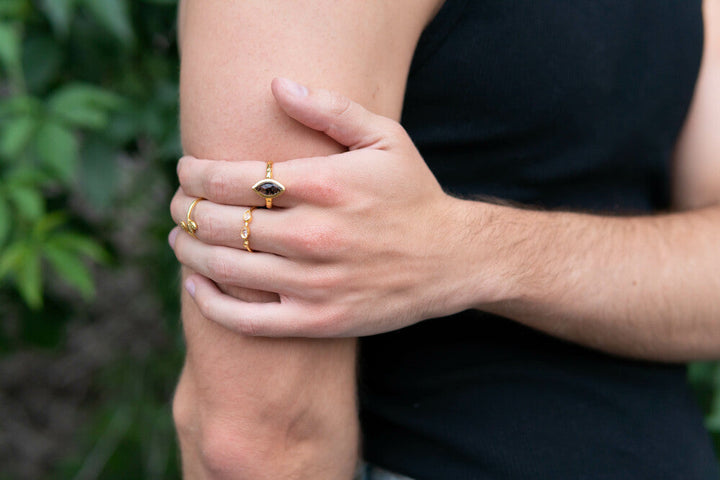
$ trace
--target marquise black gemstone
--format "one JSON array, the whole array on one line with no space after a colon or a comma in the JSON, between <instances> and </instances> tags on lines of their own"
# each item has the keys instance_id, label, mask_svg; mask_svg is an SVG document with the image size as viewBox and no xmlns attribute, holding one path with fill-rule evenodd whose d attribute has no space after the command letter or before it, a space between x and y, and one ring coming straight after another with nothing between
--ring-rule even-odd
<instances>
[{"instance_id":1,"label":"marquise black gemstone","mask_svg":"<svg viewBox=\"0 0 720 480\"><path fill-rule=\"evenodd\" d=\"M284 187L276 181L268 180L254 186L254 190L264 197L274 197L279 195L284 192Z\"/></svg>"}]
</instances>

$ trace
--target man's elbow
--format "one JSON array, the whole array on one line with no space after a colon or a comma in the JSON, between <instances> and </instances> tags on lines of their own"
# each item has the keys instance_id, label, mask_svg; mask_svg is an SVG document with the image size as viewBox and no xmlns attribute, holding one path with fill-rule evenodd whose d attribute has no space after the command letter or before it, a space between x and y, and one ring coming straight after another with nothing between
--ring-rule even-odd
<instances>
[{"instance_id":1,"label":"man's elbow","mask_svg":"<svg viewBox=\"0 0 720 480\"><path fill-rule=\"evenodd\" d=\"M357 426L346 421L337 421L310 408L299 408L295 405L265 405L261 407L237 408L231 412L210 408L202 408L190 392L179 388L173 400L173 415L183 454L183 463L187 468L185 478L190 479L189 471L201 471L203 478L217 480L297 478L334 479L351 478L357 456Z\"/></svg>"}]
</instances>

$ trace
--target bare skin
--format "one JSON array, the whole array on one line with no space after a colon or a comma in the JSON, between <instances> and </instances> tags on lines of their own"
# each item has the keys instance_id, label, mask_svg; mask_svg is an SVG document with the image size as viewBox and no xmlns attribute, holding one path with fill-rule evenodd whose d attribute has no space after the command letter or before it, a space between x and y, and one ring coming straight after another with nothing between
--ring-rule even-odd
<instances>
[{"instance_id":1,"label":"bare skin","mask_svg":"<svg viewBox=\"0 0 720 480\"><path fill-rule=\"evenodd\" d=\"M181 56L181 121L183 148L187 154L230 161L278 161L300 156L333 154L346 148L285 116L277 107L267 86L274 76L285 75L333 87L387 117L399 118L407 73L418 35L439 6L439 1L330 1L248 0L232 2L225 0L184 0L180 6ZM185 479L351 478L356 463L358 432L355 399L355 340L259 339L238 334L204 318L188 295L183 295L183 322L187 344L187 357L175 397L173 409L180 441ZM226 289L241 298L263 301L276 299L275 295L251 289ZM264 175L264 167L255 172L253 182ZM209 225L199 222L199 234ZM184 268L185 277L193 272Z\"/></svg>"}]
</instances>

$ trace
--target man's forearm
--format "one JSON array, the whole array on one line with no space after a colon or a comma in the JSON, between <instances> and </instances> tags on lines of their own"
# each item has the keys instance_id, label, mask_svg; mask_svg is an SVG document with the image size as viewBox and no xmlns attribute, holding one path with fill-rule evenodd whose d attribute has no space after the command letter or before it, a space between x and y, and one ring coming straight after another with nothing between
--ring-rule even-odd
<instances>
[{"instance_id":1,"label":"man's forearm","mask_svg":"<svg viewBox=\"0 0 720 480\"><path fill-rule=\"evenodd\" d=\"M174 401L174 411L183 457L185 478L238 479L305 478L332 479L351 478L357 456L358 429L356 415L354 376L355 341L351 339L327 341L267 339L242 337L202 318L187 297L183 306L183 319L188 345L188 356Z\"/></svg>"},{"instance_id":2,"label":"man's forearm","mask_svg":"<svg viewBox=\"0 0 720 480\"><path fill-rule=\"evenodd\" d=\"M636 217L613 217L557 212L532 211L472 202L461 201L460 214L468 228L461 241L475 261L466 263L481 267L471 272L466 295L479 300L474 307L505 316L558 337L615 354L654 360L676 361L717 356L720 346L720 206L676 214Z\"/></svg>"}]
</instances>

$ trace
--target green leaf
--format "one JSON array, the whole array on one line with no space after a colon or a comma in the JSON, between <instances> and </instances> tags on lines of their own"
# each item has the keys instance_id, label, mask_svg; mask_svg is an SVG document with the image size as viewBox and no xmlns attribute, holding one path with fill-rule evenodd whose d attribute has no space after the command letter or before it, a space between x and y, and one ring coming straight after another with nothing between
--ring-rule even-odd
<instances>
[{"instance_id":1,"label":"green leaf","mask_svg":"<svg viewBox=\"0 0 720 480\"><path fill-rule=\"evenodd\" d=\"M716 392L712 402L710 414L706 417L706 425L709 430L717 432L720 432L720 395Z\"/></svg>"},{"instance_id":2,"label":"green leaf","mask_svg":"<svg viewBox=\"0 0 720 480\"><path fill-rule=\"evenodd\" d=\"M9 198L14 204L21 216L30 220L36 220L43 216L45 209L44 200L39 190L34 189L26 186L15 184L7 185L6 191Z\"/></svg>"},{"instance_id":3,"label":"green leaf","mask_svg":"<svg viewBox=\"0 0 720 480\"><path fill-rule=\"evenodd\" d=\"M33 116L38 113L40 106L40 102L34 97L27 95L16 95L9 98L0 100L0 119L9 118L22 115Z\"/></svg>"},{"instance_id":4,"label":"green leaf","mask_svg":"<svg viewBox=\"0 0 720 480\"><path fill-rule=\"evenodd\" d=\"M17 287L22 297L28 306L32 309L39 309L42 305L42 277L40 252L33 246L26 245L24 249L20 264L17 266L16 277Z\"/></svg>"},{"instance_id":5,"label":"green leaf","mask_svg":"<svg viewBox=\"0 0 720 480\"><path fill-rule=\"evenodd\" d=\"M0 252L0 279L5 277L9 273L16 270L23 257L25 249L25 242L21 241L17 241L9 246L8 248Z\"/></svg>"},{"instance_id":6,"label":"green leaf","mask_svg":"<svg viewBox=\"0 0 720 480\"><path fill-rule=\"evenodd\" d=\"M65 86L53 94L48 103L51 112L69 124L75 126L92 129L101 129L106 127L109 120L108 111L119 108L122 103L122 98L114 93L94 86L76 83Z\"/></svg>"},{"instance_id":7,"label":"green leaf","mask_svg":"<svg viewBox=\"0 0 720 480\"><path fill-rule=\"evenodd\" d=\"M40 7L46 15L56 33L62 36L66 36L69 30L72 14L75 7L75 0L41 0Z\"/></svg>"},{"instance_id":8,"label":"green leaf","mask_svg":"<svg viewBox=\"0 0 720 480\"><path fill-rule=\"evenodd\" d=\"M29 116L21 116L9 121L5 123L5 127L0 133L0 155L8 157L12 159L22 153L32 137L37 127L37 120Z\"/></svg>"},{"instance_id":9,"label":"green leaf","mask_svg":"<svg viewBox=\"0 0 720 480\"><path fill-rule=\"evenodd\" d=\"M122 0L82 0L84 4L100 24L111 31L123 44L128 45L133 41L133 33L126 1Z\"/></svg>"},{"instance_id":10,"label":"green leaf","mask_svg":"<svg viewBox=\"0 0 720 480\"><path fill-rule=\"evenodd\" d=\"M33 234L36 239L40 241L45 240L48 234L59 227L63 225L67 222L67 216L62 212L56 211L45 215L36 223L33 229Z\"/></svg>"},{"instance_id":11,"label":"green leaf","mask_svg":"<svg viewBox=\"0 0 720 480\"><path fill-rule=\"evenodd\" d=\"M35 143L38 156L45 166L58 175L61 180L68 182L73 178L77 169L79 154L79 147L78 142L73 132L64 127L53 122L46 122L38 130Z\"/></svg>"},{"instance_id":12,"label":"green leaf","mask_svg":"<svg viewBox=\"0 0 720 480\"><path fill-rule=\"evenodd\" d=\"M21 18L28 9L30 3L26 0L2 0L0 3L0 17L15 18Z\"/></svg>"},{"instance_id":13,"label":"green leaf","mask_svg":"<svg viewBox=\"0 0 720 480\"><path fill-rule=\"evenodd\" d=\"M51 241L59 247L79 254L87 257L99 263L105 263L109 261L109 254L98 242L91 238L80 234L68 232L54 234Z\"/></svg>"},{"instance_id":14,"label":"green leaf","mask_svg":"<svg viewBox=\"0 0 720 480\"><path fill-rule=\"evenodd\" d=\"M58 245L54 242L48 242L43 248L43 253L45 257L62 280L80 292L85 299L89 299L94 296L95 290L91 274L79 256L75 253L67 250Z\"/></svg>"},{"instance_id":15,"label":"green leaf","mask_svg":"<svg viewBox=\"0 0 720 480\"><path fill-rule=\"evenodd\" d=\"M711 362L693 362L688 367L688 379L692 384L700 386L701 385L710 385L716 372L716 365Z\"/></svg>"},{"instance_id":16,"label":"green leaf","mask_svg":"<svg viewBox=\"0 0 720 480\"><path fill-rule=\"evenodd\" d=\"M6 199L0 196L0 248L5 243L10 234L12 225L12 221L10 209Z\"/></svg>"},{"instance_id":17,"label":"green leaf","mask_svg":"<svg viewBox=\"0 0 720 480\"><path fill-rule=\"evenodd\" d=\"M5 174L5 184L7 188L14 188L14 185L18 185L27 187L38 188L44 183L50 180L47 174L34 167L21 165L14 168Z\"/></svg>"},{"instance_id":18,"label":"green leaf","mask_svg":"<svg viewBox=\"0 0 720 480\"><path fill-rule=\"evenodd\" d=\"M21 51L21 39L19 29L10 23L4 22L0 22L0 63L9 73L15 69L20 65Z\"/></svg>"},{"instance_id":19,"label":"green leaf","mask_svg":"<svg viewBox=\"0 0 720 480\"><path fill-rule=\"evenodd\" d=\"M4 176L2 184L0 184L0 191L5 192L4 195L8 196L7 194L10 190L19 189L41 190L44 185L53 182L54 178L50 176L45 172L33 165L27 165L23 164L18 166L14 166L9 171L3 172Z\"/></svg>"}]
</instances>

